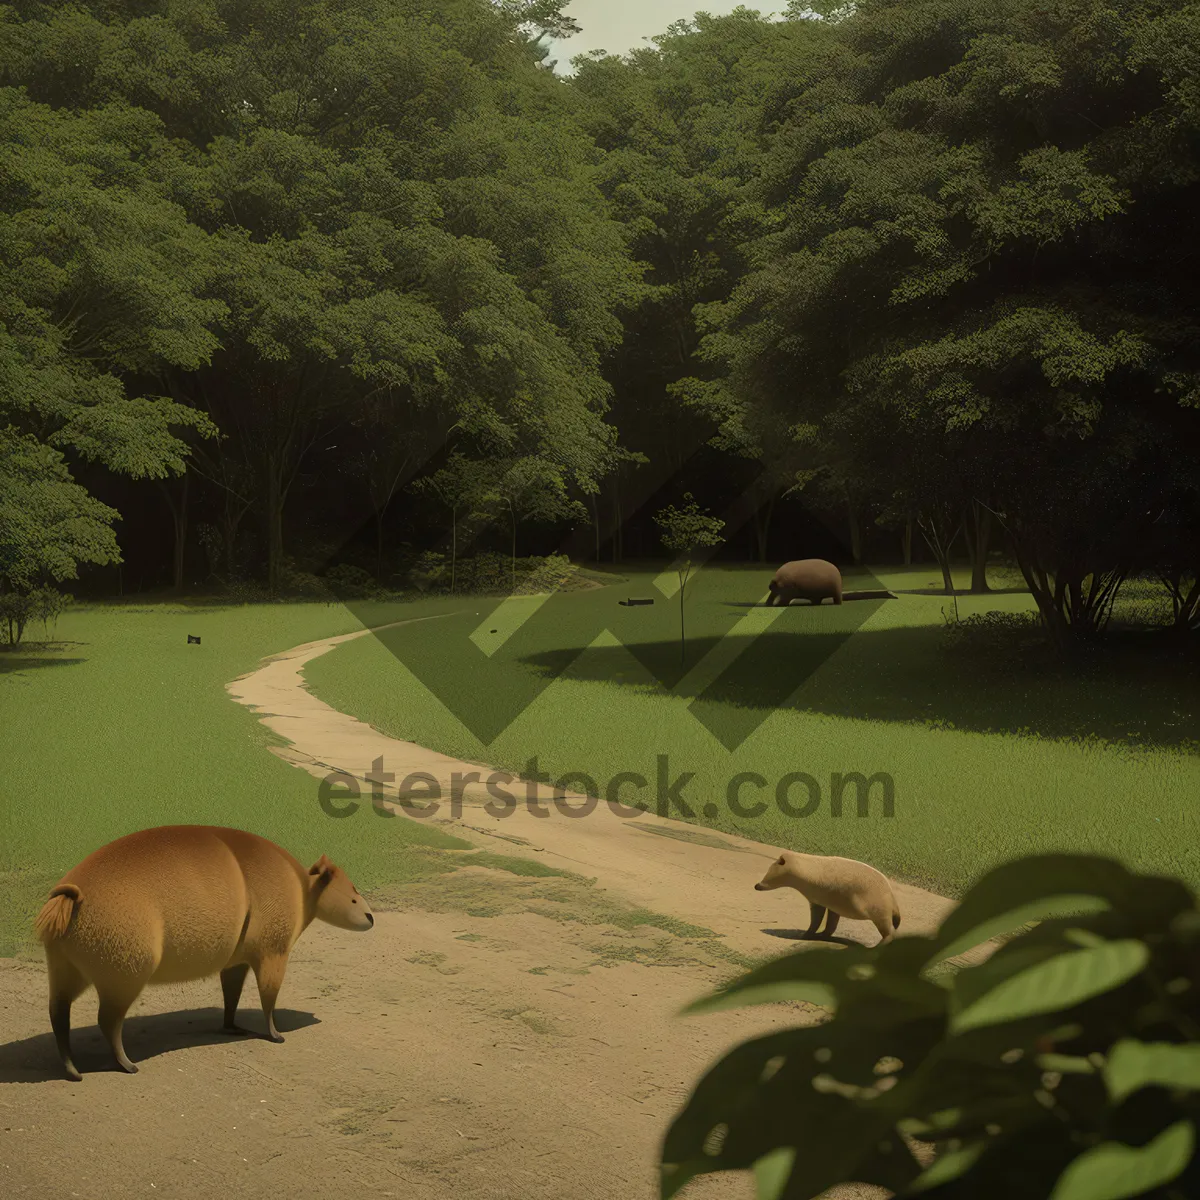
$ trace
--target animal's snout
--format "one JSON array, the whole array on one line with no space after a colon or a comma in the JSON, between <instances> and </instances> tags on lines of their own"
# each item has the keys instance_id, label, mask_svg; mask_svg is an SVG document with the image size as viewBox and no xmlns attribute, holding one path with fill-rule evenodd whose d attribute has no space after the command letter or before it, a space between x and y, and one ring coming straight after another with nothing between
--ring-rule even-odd
<instances>
[{"instance_id":1,"label":"animal's snout","mask_svg":"<svg viewBox=\"0 0 1200 1200\"><path fill-rule=\"evenodd\" d=\"M755 890L767 890L765 883L760 882L755 885Z\"/></svg>"},{"instance_id":2,"label":"animal's snout","mask_svg":"<svg viewBox=\"0 0 1200 1200\"><path fill-rule=\"evenodd\" d=\"M369 912L365 914L369 925L373 927L375 923L374 915Z\"/></svg>"}]
</instances>

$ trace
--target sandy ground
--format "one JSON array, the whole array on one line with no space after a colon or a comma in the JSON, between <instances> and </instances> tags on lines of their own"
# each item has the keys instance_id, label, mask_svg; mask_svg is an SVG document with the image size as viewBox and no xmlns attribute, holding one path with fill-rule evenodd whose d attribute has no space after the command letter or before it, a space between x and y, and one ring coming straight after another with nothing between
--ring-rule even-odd
<instances>
[{"instance_id":1,"label":"sandy ground","mask_svg":"<svg viewBox=\"0 0 1200 1200\"><path fill-rule=\"evenodd\" d=\"M529 858L577 877L532 879L472 866L402 890L366 936L313 925L293 952L277 1018L285 1043L221 1036L217 980L152 989L143 996L126 1026L126 1049L141 1071L133 1077L114 1071L94 1021L94 995L76 1003L74 1043L83 1083L63 1080L48 1028L44 966L39 961L0 961L0 1194L43 1197L302 1195L315 1187L335 1196L481 1197L628 1200L655 1196L657 1151L664 1131L702 1071L736 1042L768 1030L821 1017L819 1011L780 1006L684 1018L678 1009L735 973L740 962L790 950L809 913L798 894L753 891L775 848L648 815L622 820L601 805L585 819L564 817L541 788L548 816L538 818L523 804L503 818L486 813L487 791L467 783L457 813L446 802L434 819L484 850ZM229 692L289 743L274 752L319 778L338 770L363 780L379 757L397 780L417 770L434 775L449 798L454 777L485 769L391 738L323 704L304 687L303 664L362 632L296 647L229 685ZM930 932L952 906L943 897L897 884L904 933ZM697 1200L753 1196L748 1176L726 1175L698 1180L686 1192ZM843 921L838 933L870 944L878 936L868 923ZM637 906L688 924L651 927L629 917ZM253 1030L263 1028L251 983L243 999L243 1022ZM879 1194L854 1187L837 1193L848 1198Z\"/></svg>"}]
</instances>

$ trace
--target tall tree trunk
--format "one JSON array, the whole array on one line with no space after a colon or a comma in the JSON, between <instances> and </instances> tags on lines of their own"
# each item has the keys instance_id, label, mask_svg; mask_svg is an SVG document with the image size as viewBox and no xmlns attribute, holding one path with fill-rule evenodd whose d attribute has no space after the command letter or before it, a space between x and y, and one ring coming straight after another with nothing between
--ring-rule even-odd
<instances>
[{"instance_id":1,"label":"tall tree trunk","mask_svg":"<svg viewBox=\"0 0 1200 1200\"><path fill-rule=\"evenodd\" d=\"M173 573L173 589L178 593L183 590L186 546L188 524L189 474L185 471L182 481L179 511L175 516L175 539Z\"/></svg>"},{"instance_id":2,"label":"tall tree trunk","mask_svg":"<svg viewBox=\"0 0 1200 1200\"><path fill-rule=\"evenodd\" d=\"M947 594L954 594L955 590L951 567L951 552L962 526L961 522L951 530L950 517L945 513L933 512L918 518L918 524L925 540L939 565L942 573L944 589Z\"/></svg>"},{"instance_id":3,"label":"tall tree trunk","mask_svg":"<svg viewBox=\"0 0 1200 1200\"><path fill-rule=\"evenodd\" d=\"M227 493L225 506L221 517L224 563L227 582L233 579L237 565L236 556L236 545L241 523L248 509L244 505L239 508L235 503L232 495Z\"/></svg>"},{"instance_id":4,"label":"tall tree trunk","mask_svg":"<svg viewBox=\"0 0 1200 1200\"><path fill-rule=\"evenodd\" d=\"M902 529L903 564L907 567L912 565L913 557L913 518L908 516Z\"/></svg>"},{"instance_id":5,"label":"tall tree trunk","mask_svg":"<svg viewBox=\"0 0 1200 1200\"><path fill-rule=\"evenodd\" d=\"M772 494L765 505L765 510L757 509L754 514L754 528L756 544L757 561L764 564L767 560L768 543L770 524L777 498L776 494Z\"/></svg>"},{"instance_id":6,"label":"tall tree trunk","mask_svg":"<svg viewBox=\"0 0 1200 1200\"><path fill-rule=\"evenodd\" d=\"M991 541L992 525L992 512L987 506L973 499L970 514L974 536L970 539L972 566L971 593L986 593L991 590L987 581L987 564Z\"/></svg>"},{"instance_id":7,"label":"tall tree trunk","mask_svg":"<svg viewBox=\"0 0 1200 1200\"><path fill-rule=\"evenodd\" d=\"M273 597L278 596L282 578L284 551L283 528L283 511L285 496L281 475L276 459L273 455L268 458L266 476L265 518L268 562L267 581L269 593Z\"/></svg>"},{"instance_id":8,"label":"tall tree trunk","mask_svg":"<svg viewBox=\"0 0 1200 1200\"><path fill-rule=\"evenodd\" d=\"M368 485L368 493L375 519L376 531L376 579L382 583L384 550L384 522L412 456L405 454L397 471L386 480L387 486L385 491L376 487L376 480L372 479Z\"/></svg>"},{"instance_id":9,"label":"tall tree trunk","mask_svg":"<svg viewBox=\"0 0 1200 1200\"><path fill-rule=\"evenodd\" d=\"M613 550L613 562L617 563L623 560L624 544L624 524L621 503L620 476L620 469L618 468L613 477L614 517Z\"/></svg>"},{"instance_id":10,"label":"tall tree trunk","mask_svg":"<svg viewBox=\"0 0 1200 1200\"><path fill-rule=\"evenodd\" d=\"M188 517L189 473L186 469L182 477L180 495L177 502L169 481L159 481L171 511L174 536L172 576L172 590L179 594L183 589L183 583Z\"/></svg>"},{"instance_id":11,"label":"tall tree trunk","mask_svg":"<svg viewBox=\"0 0 1200 1200\"><path fill-rule=\"evenodd\" d=\"M852 500L847 498L847 508L852 558L855 565L862 565L862 535L858 512Z\"/></svg>"}]
</instances>

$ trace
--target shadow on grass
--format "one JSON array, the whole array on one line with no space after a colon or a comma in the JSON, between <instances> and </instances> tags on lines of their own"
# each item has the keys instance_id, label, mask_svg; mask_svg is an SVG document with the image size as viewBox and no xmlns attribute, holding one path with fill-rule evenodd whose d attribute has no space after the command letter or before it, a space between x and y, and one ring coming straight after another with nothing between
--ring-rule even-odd
<instances>
[{"instance_id":1,"label":"shadow on grass","mask_svg":"<svg viewBox=\"0 0 1200 1200\"><path fill-rule=\"evenodd\" d=\"M689 699L691 712L723 741L739 741L774 709L992 733L1023 733L1064 740L1099 739L1116 744L1196 749L1200 717L1200 647L1152 634L1116 638L1079 661L1063 661L1038 639L1014 639L1010 648L987 654L946 646L942 629L921 626L879 630L789 630L776 627L747 640L744 649L714 677L678 677L679 641L629 642L623 647L594 646L570 666L572 677L645 688L648 680L627 679L630 652L657 679L673 682L673 694ZM722 643L719 637L698 637L687 642L687 661L694 666ZM552 673L560 669L559 654L523 658L529 666Z\"/></svg>"},{"instance_id":2,"label":"shadow on grass","mask_svg":"<svg viewBox=\"0 0 1200 1200\"><path fill-rule=\"evenodd\" d=\"M54 657L50 655L42 656L26 653L15 653L6 650L0 652L0 675L19 673L28 670L48 667L80 665L88 660L77 657Z\"/></svg>"},{"instance_id":3,"label":"shadow on grass","mask_svg":"<svg viewBox=\"0 0 1200 1200\"><path fill-rule=\"evenodd\" d=\"M126 1052L135 1065L171 1052L198 1046L224 1045L266 1036L262 1014L246 1008L239 1012L239 1023L250 1032L242 1036L221 1033L222 1010L213 1007L131 1017L124 1023L123 1038ZM52 1034L48 1029L46 1033L0 1045L0 1083L37 1083L66 1080ZM71 1039L73 1059L85 1079L89 1073L117 1070L111 1050L97 1026L93 1024L73 1029ZM313 1013L277 1008L275 1015L276 1026L283 1035L321 1023ZM76 1005L76 1011L83 1017L87 1000L87 995Z\"/></svg>"},{"instance_id":4,"label":"shadow on grass","mask_svg":"<svg viewBox=\"0 0 1200 1200\"><path fill-rule=\"evenodd\" d=\"M964 588L951 593L942 588L925 588L915 589L891 588L896 595L933 596L942 597L984 598L997 595L1030 594L1027 586L997 587L993 586L985 593L974 593Z\"/></svg>"}]
</instances>

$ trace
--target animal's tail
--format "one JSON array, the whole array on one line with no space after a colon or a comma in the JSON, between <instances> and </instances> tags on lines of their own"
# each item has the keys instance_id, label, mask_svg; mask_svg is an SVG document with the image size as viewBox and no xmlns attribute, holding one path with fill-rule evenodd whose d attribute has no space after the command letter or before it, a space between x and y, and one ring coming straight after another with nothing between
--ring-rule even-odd
<instances>
[{"instance_id":1,"label":"animal's tail","mask_svg":"<svg viewBox=\"0 0 1200 1200\"><path fill-rule=\"evenodd\" d=\"M892 918L892 923L893 929L897 929L901 922L901 917L898 911L894 911Z\"/></svg>"},{"instance_id":2,"label":"animal's tail","mask_svg":"<svg viewBox=\"0 0 1200 1200\"><path fill-rule=\"evenodd\" d=\"M82 898L80 889L76 885L67 883L56 886L35 921L34 932L43 945L47 945L65 934L76 909Z\"/></svg>"}]
</instances>

